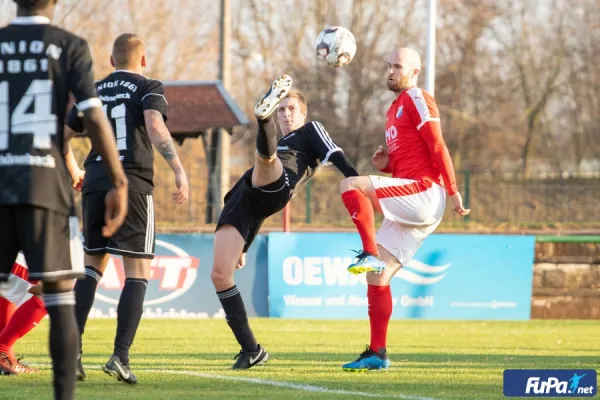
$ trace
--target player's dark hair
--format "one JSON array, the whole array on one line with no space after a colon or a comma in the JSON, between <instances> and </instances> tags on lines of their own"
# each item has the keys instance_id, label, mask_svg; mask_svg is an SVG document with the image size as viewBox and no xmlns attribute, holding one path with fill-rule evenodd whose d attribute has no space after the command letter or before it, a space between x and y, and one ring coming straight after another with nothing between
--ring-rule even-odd
<instances>
[{"instance_id":1,"label":"player's dark hair","mask_svg":"<svg viewBox=\"0 0 600 400\"><path fill-rule=\"evenodd\" d=\"M131 33L125 33L118 36L115 40L113 45L112 56L116 67L125 67L130 66L134 61L135 63L137 57L142 55L144 51L144 42L138 35Z\"/></svg>"},{"instance_id":2,"label":"player's dark hair","mask_svg":"<svg viewBox=\"0 0 600 400\"><path fill-rule=\"evenodd\" d=\"M22 8L26 10L35 10L42 9L46 7L47 7L51 0L14 0L14 1L18 6L18 7Z\"/></svg>"}]
</instances>

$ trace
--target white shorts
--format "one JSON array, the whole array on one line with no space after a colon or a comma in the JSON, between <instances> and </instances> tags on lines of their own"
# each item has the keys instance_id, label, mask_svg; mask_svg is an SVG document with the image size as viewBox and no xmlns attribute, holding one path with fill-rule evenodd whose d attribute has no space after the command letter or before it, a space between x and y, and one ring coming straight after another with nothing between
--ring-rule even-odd
<instances>
[{"instance_id":1,"label":"white shorts","mask_svg":"<svg viewBox=\"0 0 600 400\"><path fill-rule=\"evenodd\" d=\"M21 305L34 295L28 291L37 284L37 281L30 280L28 270L25 265L24 258L20 252L11 271L6 282L0 282L0 296L5 298L9 301L17 306Z\"/></svg>"},{"instance_id":2,"label":"white shorts","mask_svg":"<svg viewBox=\"0 0 600 400\"><path fill-rule=\"evenodd\" d=\"M402 265L406 265L413 257L426 237L430 235L439 225L444 214L446 203L446 192L443 187L435 183L396 178L376 176L369 176L374 187L384 215L384 220L376 236L377 243L394 255Z\"/></svg>"}]
</instances>

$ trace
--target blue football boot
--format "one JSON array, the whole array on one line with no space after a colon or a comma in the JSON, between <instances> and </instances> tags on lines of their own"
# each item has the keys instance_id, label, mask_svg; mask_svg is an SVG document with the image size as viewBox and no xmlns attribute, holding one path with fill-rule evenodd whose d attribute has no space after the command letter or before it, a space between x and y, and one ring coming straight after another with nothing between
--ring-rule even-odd
<instances>
[{"instance_id":1,"label":"blue football boot","mask_svg":"<svg viewBox=\"0 0 600 400\"><path fill-rule=\"evenodd\" d=\"M357 360L343 365L342 368L344 371L355 372L364 372L370 370L386 370L390 367L391 363L387 354L386 349L379 349L379 352L372 351L367 344L366 350L361 354Z\"/></svg>"},{"instance_id":2,"label":"blue football boot","mask_svg":"<svg viewBox=\"0 0 600 400\"><path fill-rule=\"evenodd\" d=\"M368 252L363 251L358 254L354 263L347 268L348 272L356 275L367 272L373 272L377 274L381 274L386 268L386 264L382 260Z\"/></svg>"}]
</instances>

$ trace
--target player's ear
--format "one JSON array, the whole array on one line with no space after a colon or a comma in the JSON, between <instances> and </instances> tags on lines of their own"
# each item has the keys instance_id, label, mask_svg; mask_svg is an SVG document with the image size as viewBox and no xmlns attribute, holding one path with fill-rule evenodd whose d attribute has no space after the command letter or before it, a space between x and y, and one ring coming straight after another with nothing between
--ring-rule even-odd
<instances>
[{"instance_id":1,"label":"player's ear","mask_svg":"<svg viewBox=\"0 0 600 400\"><path fill-rule=\"evenodd\" d=\"M147 66L146 59L145 55L143 55L141 59L141 66L145 68Z\"/></svg>"},{"instance_id":2,"label":"player's ear","mask_svg":"<svg viewBox=\"0 0 600 400\"><path fill-rule=\"evenodd\" d=\"M111 66L116 68L113 57L111 54L110 58L110 62Z\"/></svg>"}]
</instances>

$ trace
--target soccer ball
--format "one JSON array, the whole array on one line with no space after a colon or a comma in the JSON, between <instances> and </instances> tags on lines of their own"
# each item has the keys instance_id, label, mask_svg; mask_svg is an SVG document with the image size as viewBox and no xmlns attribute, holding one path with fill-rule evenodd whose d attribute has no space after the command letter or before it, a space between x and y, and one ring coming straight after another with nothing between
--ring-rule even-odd
<instances>
[{"instance_id":1,"label":"soccer ball","mask_svg":"<svg viewBox=\"0 0 600 400\"><path fill-rule=\"evenodd\" d=\"M355 37L348 29L340 26L335 26L324 29L318 36L316 42L316 52L319 59L325 60L330 67L341 67L347 65L354 57L357 49Z\"/></svg>"}]
</instances>

